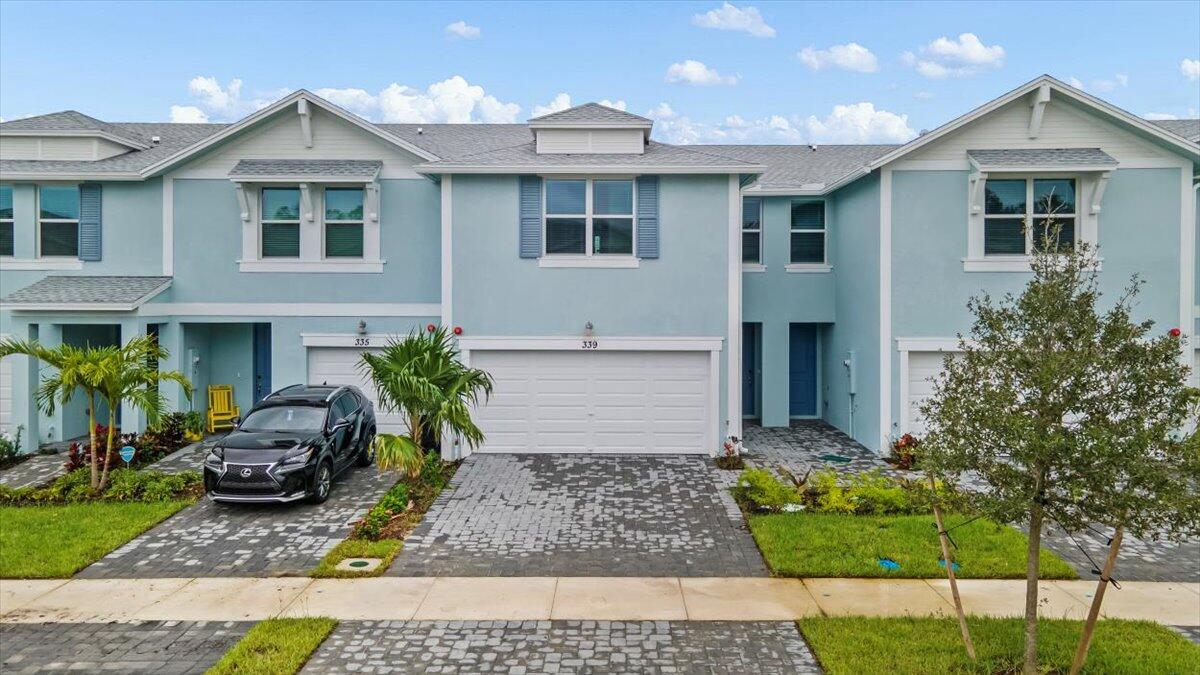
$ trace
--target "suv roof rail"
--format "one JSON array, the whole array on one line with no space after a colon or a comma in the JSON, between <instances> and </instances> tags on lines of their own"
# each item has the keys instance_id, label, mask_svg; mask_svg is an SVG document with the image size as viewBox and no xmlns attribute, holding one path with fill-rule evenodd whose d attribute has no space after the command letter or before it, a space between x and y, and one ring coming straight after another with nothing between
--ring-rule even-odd
<instances>
[{"instance_id":1,"label":"suv roof rail","mask_svg":"<svg viewBox=\"0 0 1200 675\"><path fill-rule=\"evenodd\" d=\"M298 384L291 384L277 390L267 395L265 398L271 398L282 394L288 390L298 387L303 387L306 385Z\"/></svg>"},{"instance_id":2,"label":"suv roof rail","mask_svg":"<svg viewBox=\"0 0 1200 675\"><path fill-rule=\"evenodd\" d=\"M335 388L325 399L326 403L330 401L338 394L343 390L348 389L348 385L342 385Z\"/></svg>"}]
</instances>

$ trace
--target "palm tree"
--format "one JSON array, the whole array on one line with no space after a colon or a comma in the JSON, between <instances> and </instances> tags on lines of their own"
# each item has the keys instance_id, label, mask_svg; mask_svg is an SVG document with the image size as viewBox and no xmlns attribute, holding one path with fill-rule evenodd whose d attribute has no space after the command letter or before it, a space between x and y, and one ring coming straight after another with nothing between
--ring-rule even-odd
<instances>
[{"instance_id":1,"label":"palm tree","mask_svg":"<svg viewBox=\"0 0 1200 675\"><path fill-rule=\"evenodd\" d=\"M96 375L97 393L102 396L108 405L109 422L106 443L106 460L96 488L101 490L106 486L115 443L115 428L117 411L123 402L128 402L135 408L143 410L152 421L160 416L166 403L158 385L164 381L176 382L182 387L187 398L191 399L192 389L190 381L179 371L159 371L157 364L168 356L168 352L160 345L154 336L140 335L133 338L120 347L108 347L96 349L102 356L97 360ZM96 446L93 441L93 463L95 463Z\"/></svg>"},{"instance_id":2,"label":"palm tree","mask_svg":"<svg viewBox=\"0 0 1200 675\"><path fill-rule=\"evenodd\" d=\"M380 469L403 469L412 475L419 473L423 457L422 441L430 433L437 439L443 429L461 437L473 449L483 441L484 435L471 418L471 407L490 396L494 380L484 371L463 366L451 334L443 327L427 333L414 331L402 340L393 340L378 354L364 353L359 367L371 378L376 389L380 405L384 410L402 415L409 433L403 435L379 434L374 443Z\"/></svg>"},{"instance_id":3,"label":"palm tree","mask_svg":"<svg viewBox=\"0 0 1200 675\"><path fill-rule=\"evenodd\" d=\"M45 377L39 386L36 395L37 406L48 415L53 415L57 406L68 404L77 392L82 391L87 400L88 428L91 447L96 448L96 429L95 406L97 392L96 373L99 356L96 350L61 344L51 348L42 345L34 340L26 341L9 338L0 341L0 358L16 355L26 355L50 365L55 369L54 373ZM91 466L91 484L94 489L99 485L98 458L93 451Z\"/></svg>"}]
</instances>

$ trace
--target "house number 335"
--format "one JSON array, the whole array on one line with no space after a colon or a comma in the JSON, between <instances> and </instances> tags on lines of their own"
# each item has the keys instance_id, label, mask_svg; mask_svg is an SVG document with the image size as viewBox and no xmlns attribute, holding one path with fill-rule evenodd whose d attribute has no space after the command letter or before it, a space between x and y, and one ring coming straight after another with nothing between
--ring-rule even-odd
<instances>
[{"instance_id":1,"label":"house number 335","mask_svg":"<svg viewBox=\"0 0 1200 675\"><path fill-rule=\"evenodd\" d=\"M582 340L581 348L585 350L591 350L598 349L598 341L594 340Z\"/></svg>"}]
</instances>

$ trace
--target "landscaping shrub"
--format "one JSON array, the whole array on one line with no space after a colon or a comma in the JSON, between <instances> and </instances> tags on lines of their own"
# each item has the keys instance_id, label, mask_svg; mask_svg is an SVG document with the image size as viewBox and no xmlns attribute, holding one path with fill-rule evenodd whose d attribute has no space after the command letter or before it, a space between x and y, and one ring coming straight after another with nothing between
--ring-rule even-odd
<instances>
[{"instance_id":1,"label":"landscaping shrub","mask_svg":"<svg viewBox=\"0 0 1200 675\"><path fill-rule=\"evenodd\" d=\"M779 512L791 503L806 511L854 515L896 515L929 513L932 505L932 492L928 484L918 479L895 478L885 475L878 469L851 475L842 475L832 469L825 469L795 481L796 485L789 485L767 469L748 469L742 473L733 492L735 499L748 510L763 512ZM961 510L966 506L960 494L951 487L938 483L939 504L948 510Z\"/></svg>"},{"instance_id":2,"label":"landscaping shrub","mask_svg":"<svg viewBox=\"0 0 1200 675\"><path fill-rule=\"evenodd\" d=\"M397 482L380 500L355 527L352 536L363 539L375 540L381 537L384 529L395 515L401 513L408 508L410 502L408 485L402 482Z\"/></svg>"},{"instance_id":3,"label":"landscaping shrub","mask_svg":"<svg viewBox=\"0 0 1200 675\"><path fill-rule=\"evenodd\" d=\"M86 469L73 471L60 477L48 486L41 488L14 488L0 485L0 505L19 506L90 502L95 501L120 502L156 502L190 498L198 496L203 488L202 476L196 472L173 474L121 468L111 470L109 485L97 495L90 486L90 472Z\"/></svg>"},{"instance_id":4,"label":"landscaping shrub","mask_svg":"<svg viewBox=\"0 0 1200 675\"><path fill-rule=\"evenodd\" d=\"M5 468L14 464L18 463L18 458L20 446L20 441L23 430L23 426L17 426L15 433L11 438L7 433L0 433L0 468Z\"/></svg>"}]
</instances>

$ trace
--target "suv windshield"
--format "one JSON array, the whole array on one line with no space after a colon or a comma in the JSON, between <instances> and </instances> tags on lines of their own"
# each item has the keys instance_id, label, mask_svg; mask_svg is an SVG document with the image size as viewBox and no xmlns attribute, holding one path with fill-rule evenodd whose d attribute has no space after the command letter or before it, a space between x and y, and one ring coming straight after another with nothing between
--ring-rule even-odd
<instances>
[{"instance_id":1,"label":"suv windshield","mask_svg":"<svg viewBox=\"0 0 1200 675\"><path fill-rule=\"evenodd\" d=\"M324 424L325 414L325 409L311 406L273 406L251 412L240 425L240 429L244 431L282 431L286 432L301 431L313 431L320 430Z\"/></svg>"}]
</instances>

